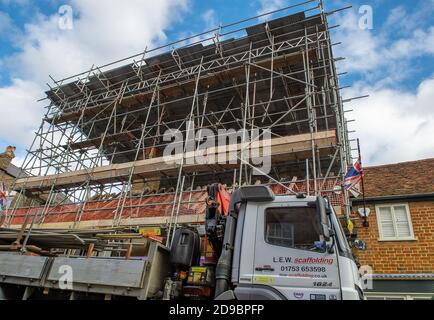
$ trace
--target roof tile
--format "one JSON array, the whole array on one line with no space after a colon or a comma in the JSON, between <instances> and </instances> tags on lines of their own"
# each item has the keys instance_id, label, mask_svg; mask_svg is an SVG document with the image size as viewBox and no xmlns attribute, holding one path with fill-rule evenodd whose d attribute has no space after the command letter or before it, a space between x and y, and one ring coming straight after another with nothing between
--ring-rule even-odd
<instances>
[{"instance_id":1,"label":"roof tile","mask_svg":"<svg viewBox=\"0 0 434 320\"><path fill-rule=\"evenodd\" d=\"M423 160L369 167L365 168L364 171L365 197L373 197L399 195L409 195L434 193L434 158Z\"/></svg>"}]
</instances>

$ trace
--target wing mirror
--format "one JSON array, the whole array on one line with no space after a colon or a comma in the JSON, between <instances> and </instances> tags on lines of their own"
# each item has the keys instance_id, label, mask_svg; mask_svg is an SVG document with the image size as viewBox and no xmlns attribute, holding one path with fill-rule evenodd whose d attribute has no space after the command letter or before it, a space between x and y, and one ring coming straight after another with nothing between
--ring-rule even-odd
<instances>
[{"instance_id":1,"label":"wing mirror","mask_svg":"<svg viewBox=\"0 0 434 320\"><path fill-rule=\"evenodd\" d=\"M325 201L322 197L318 197L316 202L317 212L320 220L321 230L320 229L322 236L323 236L325 241L329 242L332 235L332 234L330 226L330 222L328 216L328 214L327 205Z\"/></svg>"},{"instance_id":2,"label":"wing mirror","mask_svg":"<svg viewBox=\"0 0 434 320\"><path fill-rule=\"evenodd\" d=\"M353 246L357 249L363 251L365 251L367 248L366 242L362 240L358 239L356 239L355 241L354 239Z\"/></svg>"}]
</instances>

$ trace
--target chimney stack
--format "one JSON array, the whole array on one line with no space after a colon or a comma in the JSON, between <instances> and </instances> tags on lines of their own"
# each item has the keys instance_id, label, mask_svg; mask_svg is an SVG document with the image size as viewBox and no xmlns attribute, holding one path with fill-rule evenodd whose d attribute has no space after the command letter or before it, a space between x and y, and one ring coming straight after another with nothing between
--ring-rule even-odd
<instances>
[{"instance_id":1,"label":"chimney stack","mask_svg":"<svg viewBox=\"0 0 434 320\"><path fill-rule=\"evenodd\" d=\"M9 166L10 165L12 160L16 157L15 156L16 147L12 146L8 146L4 152L0 154L0 169L6 170Z\"/></svg>"}]
</instances>

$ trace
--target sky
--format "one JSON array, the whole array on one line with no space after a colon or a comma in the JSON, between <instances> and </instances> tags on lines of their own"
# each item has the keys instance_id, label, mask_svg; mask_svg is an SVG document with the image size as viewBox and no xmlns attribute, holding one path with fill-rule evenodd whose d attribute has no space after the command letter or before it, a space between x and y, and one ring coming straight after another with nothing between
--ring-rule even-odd
<instances>
[{"instance_id":1,"label":"sky","mask_svg":"<svg viewBox=\"0 0 434 320\"><path fill-rule=\"evenodd\" d=\"M190 0L0 0L0 152L10 145L17 146L17 156L13 163L20 165L40 123L45 110L46 101L38 101L44 98L51 76L58 80L84 71L94 65L100 65L196 34L215 27L251 17L297 3L302 0L210 0L206 1ZM331 11L348 6L352 7L329 16L329 25L338 27L332 29L333 48L335 57L346 58L337 62L338 73L347 73L340 78L344 100L369 94L368 98L349 101L345 105L351 139L360 138L364 165L379 165L434 157L434 0L324 0L326 10ZM61 8L67 4L72 10L72 28L66 28L59 24L65 12Z\"/></svg>"}]
</instances>

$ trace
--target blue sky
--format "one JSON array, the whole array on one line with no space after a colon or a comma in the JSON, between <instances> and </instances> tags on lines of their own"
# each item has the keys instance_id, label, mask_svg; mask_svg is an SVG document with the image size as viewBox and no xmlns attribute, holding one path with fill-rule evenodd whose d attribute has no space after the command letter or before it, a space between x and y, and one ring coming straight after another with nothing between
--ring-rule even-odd
<instances>
[{"instance_id":1,"label":"blue sky","mask_svg":"<svg viewBox=\"0 0 434 320\"><path fill-rule=\"evenodd\" d=\"M17 164L31 143L33 132L38 128L44 105L35 101L44 97L49 73L57 78L78 73L95 64L101 64L139 52L146 47L150 48L206 30L219 24L225 24L299 2L291 0L252 0L234 1L212 0L207 1L191 0L63 0L0 0L0 119L0 150L7 145L16 145L18 149ZM338 71L350 73L341 79L341 85L352 85L342 93L345 98L368 94L370 98L349 103L346 108L355 110L348 118L357 120L350 127L358 132L352 138L360 137L366 161L370 165L434 157L434 90L434 0L362 0L324 0L327 11L352 5L353 8L330 16L330 25L341 25L333 33L333 41L343 43L335 47L335 56L345 56L346 60L338 63ZM59 7L65 4L71 5L74 11L74 29L60 31L57 25ZM364 4L373 8L373 30L362 30L358 27L359 9Z\"/></svg>"}]
</instances>

